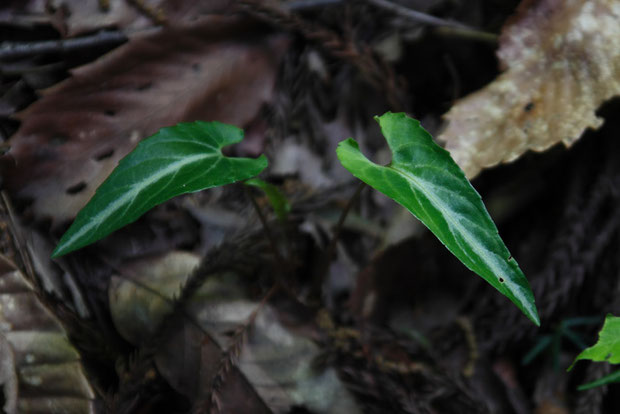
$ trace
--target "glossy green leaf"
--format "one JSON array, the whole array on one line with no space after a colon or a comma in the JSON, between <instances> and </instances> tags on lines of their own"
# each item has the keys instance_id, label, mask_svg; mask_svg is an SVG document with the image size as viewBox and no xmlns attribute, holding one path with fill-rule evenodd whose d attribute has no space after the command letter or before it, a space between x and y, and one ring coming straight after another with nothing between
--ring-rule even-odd
<instances>
[{"instance_id":1,"label":"glossy green leaf","mask_svg":"<svg viewBox=\"0 0 620 414\"><path fill-rule=\"evenodd\" d=\"M180 123L175 126L162 129L152 136L142 141L133 151L120 161L116 168L97 190L94 196L78 214L74 222L69 229L62 237L51 257L58 257L97 241L116 230L136 220L153 207L179 195L223 185L250 178L260 173L267 165L267 159L263 156L256 159L225 157L221 151L223 147L240 142L243 137L243 131L235 126L214 122Z\"/></svg>"},{"instance_id":2,"label":"glossy green leaf","mask_svg":"<svg viewBox=\"0 0 620 414\"><path fill-rule=\"evenodd\" d=\"M620 317L618 317L608 314L599 335L599 339L596 344L582 351L577 357L569 369L570 370L577 361L585 359L599 362L604 361L614 364L620 363Z\"/></svg>"},{"instance_id":3,"label":"glossy green leaf","mask_svg":"<svg viewBox=\"0 0 620 414\"><path fill-rule=\"evenodd\" d=\"M259 178L253 178L245 181L245 184L251 186L260 188L265 194L275 213L277 218L282 221L285 221L290 210L290 205L287 199L277 187Z\"/></svg>"},{"instance_id":4,"label":"glossy green leaf","mask_svg":"<svg viewBox=\"0 0 620 414\"><path fill-rule=\"evenodd\" d=\"M484 206L480 196L471 185L461 170L446 151L434 143L430 134L421 127L419 122L401 113L388 113L376 118L393 154L392 162L386 166L377 165L367 159L360 151L356 141L349 139L341 142L337 150L338 157L345 168L358 178L402 205L427 226L452 253L471 270L479 275L513 302L531 320L539 326L539 320L532 291L526 278L500 238L496 227Z\"/></svg>"}]
</instances>

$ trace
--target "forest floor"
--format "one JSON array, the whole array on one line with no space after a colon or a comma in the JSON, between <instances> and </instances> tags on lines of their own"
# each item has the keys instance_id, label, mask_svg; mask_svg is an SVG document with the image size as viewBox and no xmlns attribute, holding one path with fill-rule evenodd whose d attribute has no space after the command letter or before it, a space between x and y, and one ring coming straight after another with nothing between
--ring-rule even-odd
<instances>
[{"instance_id":1,"label":"forest floor","mask_svg":"<svg viewBox=\"0 0 620 414\"><path fill-rule=\"evenodd\" d=\"M578 391L578 386L612 372L610 363L581 362L566 371L581 350L595 343L606 314L620 315L620 99L620 17L613 0L468 0L306 0L302 1L82 0L9 0L0 5L0 121L2 202L0 224L0 413L515 413L620 413L619 384ZM504 241L531 284L542 325L536 328L510 301L466 268L407 210L369 187L354 197L359 182L339 164L335 150L339 142L353 136L368 157L384 165L392 157L373 117L389 111L409 113L448 150L479 192ZM254 158L264 153L271 162L260 178L277 186L291 205L285 218L276 216L262 192L236 184L173 198L102 240L58 259L49 259L52 251L77 214L116 165L140 141L166 126L199 120L225 122L245 129L244 141L226 150L227 155Z\"/></svg>"}]
</instances>

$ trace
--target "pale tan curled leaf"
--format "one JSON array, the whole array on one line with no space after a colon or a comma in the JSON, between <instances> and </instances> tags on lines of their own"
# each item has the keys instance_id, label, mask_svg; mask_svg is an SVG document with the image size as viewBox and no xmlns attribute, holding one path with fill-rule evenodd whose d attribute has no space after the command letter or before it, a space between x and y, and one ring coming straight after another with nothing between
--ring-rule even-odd
<instances>
[{"instance_id":1,"label":"pale tan curled leaf","mask_svg":"<svg viewBox=\"0 0 620 414\"><path fill-rule=\"evenodd\" d=\"M117 275L112 276L108 291L111 315L117 331L129 342L138 346L143 345L153 334L164 316L171 311L171 301L200 261L200 256L186 252L172 252L162 257L141 259L133 261L123 266L122 272L124 277Z\"/></svg>"},{"instance_id":2,"label":"pale tan curled leaf","mask_svg":"<svg viewBox=\"0 0 620 414\"><path fill-rule=\"evenodd\" d=\"M43 97L18 115L22 122L20 128L10 140L11 150L4 158L4 175L7 179L6 184L15 198L32 200L34 216L63 220L73 218L116 165L141 139L153 134L160 128L185 121L216 120L245 128L255 119L262 105L271 99L275 77L280 59L287 46L287 39L280 35L264 35L264 28L253 26L246 21L223 17L202 19L187 26L167 28L159 32L138 36L96 61L77 69L69 79L45 91Z\"/></svg>"},{"instance_id":3,"label":"pale tan curled leaf","mask_svg":"<svg viewBox=\"0 0 620 414\"><path fill-rule=\"evenodd\" d=\"M539 0L523 2L516 15L503 30L498 54L505 72L487 86L457 102L445 116L449 123L445 131L439 138L469 178L473 178L480 170L500 163L513 161L528 150L542 151L559 142L569 146L578 139L587 128L597 129L602 123L602 119L596 116L595 111L605 101L620 94L620 2L616 0Z\"/></svg>"},{"instance_id":4,"label":"pale tan curled leaf","mask_svg":"<svg viewBox=\"0 0 620 414\"><path fill-rule=\"evenodd\" d=\"M171 310L171 301L178 293L181 286L185 283L200 260L198 255L186 252L173 251L161 256L138 259L124 264L120 270L121 274L113 276L109 289L110 310L115 325L119 333L135 346L146 345L162 320ZM223 349L195 325L189 321L181 321L157 352L156 359L158 370L175 390L196 403L204 392L211 387L216 377ZM220 412L250 412L259 414L268 412L260 398L237 369L232 368L219 396ZM222 298L231 295L238 295L242 288L242 284L238 283L228 291L219 291L215 296ZM209 277L203 290L212 285L213 279ZM205 297L200 297L203 306L209 304ZM234 274L227 275L232 281L238 281Z\"/></svg>"},{"instance_id":5,"label":"pale tan curled leaf","mask_svg":"<svg viewBox=\"0 0 620 414\"><path fill-rule=\"evenodd\" d=\"M195 403L205 398L221 373L222 363L231 359L231 369L227 371L217 392L223 407L220 412L264 412L259 401L263 401L270 411L278 413L290 412L295 406L303 406L315 413L357 413L359 408L333 368L318 369L312 363L322 352L309 333L313 331L308 321L298 323L295 330L283 324L276 308L268 304L261 307L253 324L248 328L239 344L239 356L225 357L223 352L231 346L231 333L248 322L251 314L260 306L258 302L247 299L243 279L232 272L211 275L186 306L186 312L200 327L188 319L180 321L169 339L157 352L156 359L158 370L174 389ZM194 254L173 251L160 258L138 260L121 268L125 277L115 279L109 290L110 307L117 330L127 339L139 345L144 338L139 336L148 336L171 308L162 296L169 299L179 291L179 286L188 279L190 270L197 264L198 257ZM293 326L294 315L287 315L286 320Z\"/></svg>"},{"instance_id":6,"label":"pale tan curled leaf","mask_svg":"<svg viewBox=\"0 0 620 414\"><path fill-rule=\"evenodd\" d=\"M69 341L65 332L60 323L39 301L20 271L4 256L0 255L0 392L4 392L4 412L25 414L30 413L55 412L83 414L95 413L94 399L95 395L84 373L79 354Z\"/></svg>"}]
</instances>

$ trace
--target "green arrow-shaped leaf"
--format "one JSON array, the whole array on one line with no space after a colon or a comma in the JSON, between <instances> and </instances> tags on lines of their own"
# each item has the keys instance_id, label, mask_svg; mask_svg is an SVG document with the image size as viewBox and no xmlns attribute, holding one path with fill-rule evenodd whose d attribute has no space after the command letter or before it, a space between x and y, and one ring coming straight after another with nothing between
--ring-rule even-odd
<instances>
[{"instance_id":1,"label":"green arrow-shaped leaf","mask_svg":"<svg viewBox=\"0 0 620 414\"><path fill-rule=\"evenodd\" d=\"M464 174L446 151L434 143L430 134L421 127L419 122L401 113L388 113L376 118L393 154L392 162L386 166L379 166L368 160L360 151L356 141L350 139L340 142L337 151L338 157L345 168L358 178L402 205L427 226L458 259L516 304L523 313L538 326L540 322L529 283L499 236L497 228L485 208L480 196L466 178Z\"/></svg>"},{"instance_id":2,"label":"green arrow-shaped leaf","mask_svg":"<svg viewBox=\"0 0 620 414\"><path fill-rule=\"evenodd\" d=\"M153 207L179 195L231 183L253 177L261 172L267 165L267 160L264 156L254 159L225 157L221 152L222 147L240 142L243 137L243 131L237 127L217 122L180 123L175 126L162 129L152 136L142 141L133 151L120 161L117 167L101 185L88 203L78 214L74 222L69 229L62 237L51 257L57 257L85 246L136 220L143 214Z\"/></svg>"}]
</instances>

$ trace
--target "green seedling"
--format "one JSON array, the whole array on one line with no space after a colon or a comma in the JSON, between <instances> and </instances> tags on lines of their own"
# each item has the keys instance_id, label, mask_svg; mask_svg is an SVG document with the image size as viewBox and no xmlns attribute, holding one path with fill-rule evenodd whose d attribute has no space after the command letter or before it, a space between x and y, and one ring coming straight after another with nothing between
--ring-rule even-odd
<instances>
[{"instance_id":1,"label":"green seedling","mask_svg":"<svg viewBox=\"0 0 620 414\"><path fill-rule=\"evenodd\" d=\"M499 236L498 231L482 202L481 198L446 151L433 142L432 137L421 127L419 122L401 113L388 113L376 118L393 154L392 162L386 166L379 166L368 160L360 151L357 142L349 138L338 145L337 154L342 164L355 176L402 205L425 224L460 261L507 297L536 325L540 324L532 292L527 280ZM194 122L161 129L158 133L140 143L131 153L124 158L78 215L69 229L62 237L51 257L58 257L97 241L118 229L136 220L151 208L179 195L254 178L268 165L265 156L254 159L225 157L221 151L223 147L242 141L243 131L233 126L215 122ZM277 189L264 181L253 179L245 183L265 190L278 217L285 220L288 205Z\"/></svg>"},{"instance_id":2,"label":"green seedling","mask_svg":"<svg viewBox=\"0 0 620 414\"><path fill-rule=\"evenodd\" d=\"M507 297L536 325L540 324L532 292L527 280L501 239L498 232L479 195L446 150L435 144L430 134L422 128L419 122L401 113L388 113L376 118L392 152L392 162L385 166L377 165L366 158L360 151L357 142L352 139L342 141L337 150L340 161L353 175L405 207L416 217L466 266Z\"/></svg>"}]
</instances>

